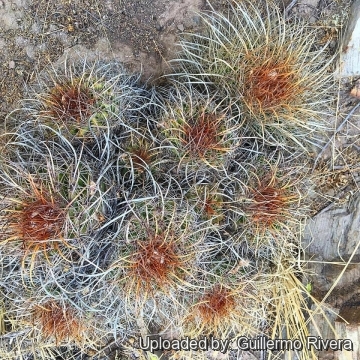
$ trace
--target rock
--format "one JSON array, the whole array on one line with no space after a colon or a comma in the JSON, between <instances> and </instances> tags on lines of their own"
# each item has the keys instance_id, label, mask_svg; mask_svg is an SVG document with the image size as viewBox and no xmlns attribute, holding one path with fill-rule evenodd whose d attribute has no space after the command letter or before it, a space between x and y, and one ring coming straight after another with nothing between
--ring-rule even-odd
<instances>
[{"instance_id":1,"label":"rock","mask_svg":"<svg viewBox=\"0 0 360 360\"><path fill-rule=\"evenodd\" d=\"M312 17L316 19L317 9L319 5L320 0L299 0L295 3L296 5L294 8L294 12L298 14L304 18L311 19Z\"/></svg>"},{"instance_id":2,"label":"rock","mask_svg":"<svg viewBox=\"0 0 360 360\"><path fill-rule=\"evenodd\" d=\"M157 23L155 26L157 31L162 31L164 28L164 26L161 26L161 25Z\"/></svg>"},{"instance_id":3,"label":"rock","mask_svg":"<svg viewBox=\"0 0 360 360\"><path fill-rule=\"evenodd\" d=\"M341 46L341 52L340 54L338 68L336 72L336 76L340 78L360 75L360 0L356 0L353 4L350 10L348 23L345 31L343 35L343 38Z\"/></svg>"},{"instance_id":4,"label":"rock","mask_svg":"<svg viewBox=\"0 0 360 360\"><path fill-rule=\"evenodd\" d=\"M9 60L9 66L8 64L9 68L10 69L14 69L15 67L15 63L12 59L10 62Z\"/></svg>"},{"instance_id":5,"label":"rock","mask_svg":"<svg viewBox=\"0 0 360 360\"><path fill-rule=\"evenodd\" d=\"M340 208L333 208L318 214L306 224L302 244L308 258L307 268L310 280L313 286L313 294L319 301L323 298L334 284L337 283L329 297L329 301L337 306L341 306L352 298L360 296L360 289L356 284L360 284L360 196L356 196L347 206Z\"/></svg>"},{"instance_id":6,"label":"rock","mask_svg":"<svg viewBox=\"0 0 360 360\"><path fill-rule=\"evenodd\" d=\"M352 96L360 99L360 81L358 80L355 84L351 91L350 90L350 95Z\"/></svg>"},{"instance_id":7,"label":"rock","mask_svg":"<svg viewBox=\"0 0 360 360\"><path fill-rule=\"evenodd\" d=\"M360 325L360 302L358 301L357 301L350 302L342 307L341 308L338 317L335 321L342 322L343 322L354 325Z\"/></svg>"},{"instance_id":8,"label":"rock","mask_svg":"<svg viewBox=\"0 0 360 360\"><path fill-rule=\"evenodd\" d=\"M360 348L359 344L360 332L360 325L355 325L347 324L342 321L335 321L335 329L338 336L343 339L350 339L354 345L353 351L347 351L335 352L337 355L336 359L341 360L356 360L360 358Z\"/></svg>"},{"instance_id":9,"label":"rock","mask_svg":"<svg viewBox=\"0 0 360 360\"><path fill-rule=\"evenodd\" d=\"M358 243L360 236L360 196L351 202L347 207L332 209L318 214L313 219L309 221L305 229L304 236L303 245L309 255L320 255L324 261L330 261L340 256L344 258L348 258L352 254ZM360 247L356 250L356 254L360 255Z\"/></svg>"}]
</instances>

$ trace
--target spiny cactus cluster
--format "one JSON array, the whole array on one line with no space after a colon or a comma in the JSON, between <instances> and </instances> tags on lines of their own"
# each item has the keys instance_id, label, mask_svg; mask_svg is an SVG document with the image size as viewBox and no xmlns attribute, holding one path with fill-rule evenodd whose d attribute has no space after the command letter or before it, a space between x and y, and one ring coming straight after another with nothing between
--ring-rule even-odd
<instances>
[{"instance_id":1,"label":"spiny cactus cluster","mask_svg":"<svg viewBox=\"0 0 360 360\"><path fill-rule=\"evenodd\" d=\"M315 33L299 20L285 20L276 6L258 7L245 3L231 6L229 17L213 11L202 15L206 28L205 35L194 35L182 43L182 52L164 88L145 88L137 76L127 74L119 63L87 63L53 68L40 74L20 107L8 116L2 140L0 171L1 210L0 279L1 321L5 325L1 338L1 358L55 358L57 352L68 359L79 351L103 360L112 344L118 344L129 356L146 357L146 353L135 349L139 337L156 334L169 338L214 336L220 339L247 336L267 335L271 338L305 338L311 313L301 265L302 250L300 243L303 221L308 215L305 183L308 155L321 127L321 115L325 104L329 104L332 84L325 48L317 48ZM169 358L206 358L211 355L203 351L168 352ZM298 356L307 360L310 355L305 348Z\"/></svg>"}]
</instances>

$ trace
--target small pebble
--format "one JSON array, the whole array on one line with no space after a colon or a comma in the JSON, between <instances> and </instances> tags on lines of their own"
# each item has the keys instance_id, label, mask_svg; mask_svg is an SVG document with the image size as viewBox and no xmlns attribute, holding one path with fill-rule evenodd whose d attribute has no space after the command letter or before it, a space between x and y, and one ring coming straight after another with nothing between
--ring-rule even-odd
<instances>
[{"instance_id":1,"label":"small pebble","mask_svg":"<svg viewBox=\"0 0 360 360\"><path fill-rule=\"evenodd\" d=\"M10 62L9 60L9 69L14 69L15 67L15 63L12 59Z\"/></svg>"},{"instance_id":2,"label":"small pebble","mask_svg":"<svg viewBox=\"0 0 360 360\"><path fill-rule=\"evenodd\" d=\"M360 98L360 81L357 81L355 84L355 85L350 92L350 95L357 98Z\"/></svg>"},{"instance_id":3,"label":"small pebble","mask_svg":"<svg viewBox=\"0 0 360 360\"><path fill-rule=\"evenodd\" d=\"M157 31L162 31L164 27L159 24L155 24L157 25L155 26Z\"/></svg>"},{"instance_id":4,"label":"small pebble","mask_svg":"<svg viewBox=\"0 0 360 360\"><path fill-rule=\"evenodd\" d=\"M184 25L182 24L178 24L177 26L178 30L183 31L184 31Z\"/></svg>"}]
</instances>

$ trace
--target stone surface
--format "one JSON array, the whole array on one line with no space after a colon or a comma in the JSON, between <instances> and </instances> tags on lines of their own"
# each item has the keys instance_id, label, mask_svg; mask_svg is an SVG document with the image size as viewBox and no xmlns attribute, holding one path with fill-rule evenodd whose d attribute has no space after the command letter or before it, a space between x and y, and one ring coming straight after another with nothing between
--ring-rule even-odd
<instances>
[{"instance_id":1,"label":"stone surface","mask_svg":"<svg viewBox=\"0 0 360 360\"><path fill-rule=\"evenodd\" d=\"M352 198L347 205L321 212L308 222L305 229L303 239L303 247L306 252L308 263L308 272L314 274L309 276L309 280L312 284L312 295L320 301L324 299L336 307L341 307L347 302L353 303L354 298L360 297L360 196L358 195Z\"/></svg>"},{"instance_id":2,"label":"stone surface","mask_svg":"<svg viewBox=\"0 0 360 360\"><path fill-rule=\"evenodd\" d=\"M342 43L338 67L336 75L339 77L345 77L356 76L360 75L360 0L356 0L353 4L350 11L350 15L347 27L343 35Z\"/></svg>"},{"instance_id":3,"label":"stone surface","mask_svg":"<svg viewBox=\"0 0 360 360\"><path fill-rule=\"evenodd\" d=\"M308 223L304 233L304 246L309 256L317 255L325 261L342 258L347 260L357 246L356 254L360 256L360 248L359 244L360 234L360 197L356 197L345 207L331 209L320 213L311 220Z\"/></svg>"},{"instance_id":4,"label":"stone surface","mask_svg":"<svg viewBox=\"0 0 360 360\"><path fill-rule=\"evenodd\" d=\"M335 322L335 329L339 337L343 339L350 339L354 345L353 351L345 351L337 352L336 351L337 355L336 359L341 360L356 360L360 359L360 348L359 344L360 334L360 327L355 325L348 325L343 322Z\"/></svg>"},{"instance_id":5,"label":"stone surface","mask_svg":"<svg viewBox=\"0 0 360 360\"><path fill-rule=\"evenodd\" d=\"M339 208L331 208L327 211L321 212L307 223L302 244L306 249L309 262L308 267L309 273L313 273L306 279L312 283L312 295L319 300L324 301L330 311L326 315L330 321L326 321L321 316L310 324L310 334L317 336L317 324L321 324L321 338L326 339L351 339L354 345L354 351L323 351L318 354L319 359L346 360L360 359L359 347L360 331L360 223L360 195L353 197L347 205Z\"/></svg>"}]
</instances>

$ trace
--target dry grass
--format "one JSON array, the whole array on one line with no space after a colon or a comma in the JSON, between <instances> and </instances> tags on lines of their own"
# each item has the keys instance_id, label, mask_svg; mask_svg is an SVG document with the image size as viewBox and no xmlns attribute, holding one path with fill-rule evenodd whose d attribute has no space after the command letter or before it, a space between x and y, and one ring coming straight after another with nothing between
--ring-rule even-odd
<instances>
[{"instance_id":1,"label":"dry grass","mask_svg":"<svg viewBox=\"0 0 360 360\"><path fill-rule=\"evenodd\" d=\"M54 201L46 199L43 194L37 194L39 199L29 203L24 202L21 209L15 212L10 215L12 225L10 225L15 231L23 242L30 244L45 242L50 239L59 237L64 223L64 210L59 207Z\"/></svg>"}]
</instances>

